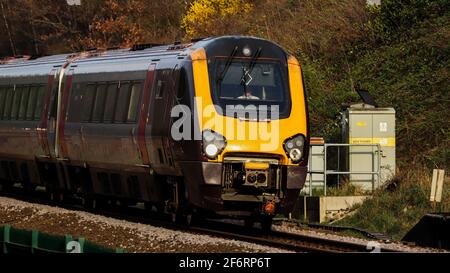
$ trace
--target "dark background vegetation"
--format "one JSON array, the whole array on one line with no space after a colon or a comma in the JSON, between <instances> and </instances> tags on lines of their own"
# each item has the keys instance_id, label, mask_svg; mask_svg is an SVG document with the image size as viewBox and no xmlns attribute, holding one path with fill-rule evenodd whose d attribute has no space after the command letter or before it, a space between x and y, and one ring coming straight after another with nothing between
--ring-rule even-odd
<instances>
[{"instance_id":1,"label":"dark background vegetation","mask_svg":"<svg viewBox=\"0 0 450 273\"><path fill-rule=\"evenodd\" d=\"M325 137L329 141L340 140L339 112L342 104L358 102L358 97L354 90L355 86L370 90L380 106L393 107L397 110L397 138L399 166L409 166L424 165L429 168L449 168L450 146L449 60L450 40L449 0L383 0L381 6L368 6L364 0L287 0L231 1L238 5L251 5L251 11L216 17L213 28L200 25L195 25L195 33L187 31L181 22L190 11L193 1L173 0L82 0L82 6L68 6L65 0L0 0L1 5L0 36L0 56L27 55L44 55L83 50L94 47L129 46L138 42L169 43L179 40L187 41L195 35L241 34L259 36L275 41L287 49L301 60L308 90L313 135ZM204 0L216 4L224 1Z\"/></svg>"}]
</instances>

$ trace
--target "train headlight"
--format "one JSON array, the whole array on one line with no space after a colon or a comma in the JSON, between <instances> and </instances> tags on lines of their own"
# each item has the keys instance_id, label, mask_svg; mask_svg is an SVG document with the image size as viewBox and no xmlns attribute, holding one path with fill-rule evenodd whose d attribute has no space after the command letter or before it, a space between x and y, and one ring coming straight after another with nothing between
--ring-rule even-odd
<instances>
[{"instance_id":1,"label":"train headlight","mask_svg":"<svg viewBox=\"0 0 450 273\"><path fill-rule=\"evenodd\" d=\"M303 153L305 141L305 137L303 135L299 134L298 134L286 140L283 146L285 151L293 163L299 163L303 157Z\"/></svg>"},{"instance_id":2,"label":"train headlight","mask_svg":"<svg viewBox=\"0 0 450 273\"><path fill-rule=\"evenodd\" d=\"M226 139L221 135L213 131L208 129L208 130L203 131L203 150L206 156L210 159L216 159L219 154L223 151L226 145Z\"/></svg>"},{"instance_id":3,"label":"train headlight","mask_svg":"<svg viewBox=\"0 0 450 273\"><path fill-rule=\"evenodd\" d=\"M218 149L216 145L212 144L208 144L205 149L205 152L208 157L212 158L216 157L218 153Z\"/></svg>"}]
</instances>

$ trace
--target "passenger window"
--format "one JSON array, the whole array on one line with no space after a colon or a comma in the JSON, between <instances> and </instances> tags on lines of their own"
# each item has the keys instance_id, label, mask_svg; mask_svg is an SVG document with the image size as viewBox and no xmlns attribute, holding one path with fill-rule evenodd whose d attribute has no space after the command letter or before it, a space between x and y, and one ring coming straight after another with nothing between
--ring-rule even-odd
<instances>
[{"instance_id":1,"label":"passenger window","mask_svg":"<svg viewBox=\"0 0 450 273\"><path fill-rule=\"evenodd\" d=\"M3 120L10 119L10 114L12 105L13 93L14 92L12 87L10 87L7 91L6 99L5 104L5 108L3 114Z\"/></svg>"},{"instance_id":2,"label":"passenger window","mask_svg":"<svg viewBox=\"0 0 450 273\"><path fill-rule=\"evenodd\" d=\"M6 99L6 88L0 88L0 119L2 119L3 113L4 108Z\"/></svg>"},{"instance_id":3,"label":"passenger window","mask_svg":"<svg viewBox=\"0 0 450 273\"><path fill-rule=\"evenodd\" d=\"M37 95L36 104L34 111L34 119L36 120L40 120L43 106L45 98L46 98L47 90L46 86L40 86L37 91Z\"/></svg>"},{"instance_id":4,"label":"passenger window","mask_svg":"<svg viewBox=\"0 0 450 273\"><path fill-rule=\"evenodd\" d=\"M26 120L32 120L33 118L34 110L36 103L36 99L37 95L38 87L34 86L30 88L28 101L27 105L26 116Z\"/></svg>"},{"instance_id":5,"label":"passenger window","mask_svg":"<svg viewBox=\"0 0 450 273\"><path fill-rule=\"evenodd\" d=\"M67 120L70 122L76 121L80 120L83 110L82 108L83 106L82 101L85 97L85 94L86 90L82 84L80 83L75 83L74 85L73 83L73 87L69 100L69 105L67 111Z\"/></svg>"},{"instance_id":6,"label":"passenger window","mask_svg":"<svg viewBox=\"0 0 450 273\"><path fill-rule=\"evenodd\" d=\"M163 95L164 83L164 81L160 80L159 79L157 83L156 94L156 99L162 99Z\"/></svg>"},{"instance_id":7,"label":"passenger window","mask_svg":"<svg viewBox=\"0 0 450 273\"><path fill-rule=\"evenodd\" d=\"M82 101L83 105L83 112L82 121L87 122L89 122L91 118L92 111L94 100L96 93L96 85L94 84L88 84L87 87L85 96Z\"/></svg>"},{"instance_id":8,"label":"passenger window","mask_svg":"<svg viewBox=\"0 0 450 273\"><path fill-rule=\"evenodd\" d=\"M106 84L102 84L97 86L95 100L93 114L92 121L95 122L101 122L103 117L105 103L106 93Z\"/></svg>"},{"instance_id":9,"label":"passenger window","mask_svg":"<svg viewBox=\"0 0 450 273\"><path fill-rule=\"evenodd\" d=\"M13 120L17 120L18 116L19 109L19 105L21 100L22 90L25 88L21 87L16 87L16 88L14 91L13 98L13 102L11 114L11 119Z\"/></svg>"},{"instance_id":10,"label":"passenger window","mask_svg":"<svg viewBox=\"0 0 450 273\"><path fill-rule=\"evenodd\" d=\"M27 104L28 106L29 92L30 88L28 87L24 87L21 98L20 102L19 113L19 117L17 117L21 120L25 120L26 114Z\"/></svg>"},{"instance_id":11,"label":"passenger window","mask_svg":"<svg viewBox=\"0 0 450 273\"><path fill-rule=\"evenodd\" d=\"M106 96L105 111L103 120L106 124L112 122L113 118L117 92L117 83L112 83L114 84L109 84L108 87Z\"/></svg>"},{"instance_id":12,"label":"passenger window","mask_svg":"<svg viewBox=\"0 0 450 273\"><path fill-rule=\"evenodd\" d=\"M114 116L115 123L123 123L125 120L128 109L129 102L130 96L130 84L128 83L121 83L120 86L119 92L117 97L117 101L115 117Z\"/></svg>"},{"instance_id":13,"label":"passenger window","mask_svg":"<svg viewBox=\"0 0 450 273\"><path fill-rule=\"evenodd\" d=\"M137 113L141 90L141 83L134 83L132 86L130 100L128 111L127 120L127 122L135 122L137 119Z\"/></svg>"}]
</instances>

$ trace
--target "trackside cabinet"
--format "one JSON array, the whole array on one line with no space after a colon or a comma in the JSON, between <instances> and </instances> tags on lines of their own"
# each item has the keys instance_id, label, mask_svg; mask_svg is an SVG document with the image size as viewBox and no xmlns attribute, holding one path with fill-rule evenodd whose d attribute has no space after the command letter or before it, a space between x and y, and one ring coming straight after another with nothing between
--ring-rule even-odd
<instances>
[{"instance_id":1,"label":"trackside cabinet","mask_svg":"<svg viewBox=\"0 0 450 273\"><path fill-rule=\"evenodd\" d=\"M381 174L379 179L376 175L373 177L375 189L388 180L395 174L396 162L396 156L395 152L396 148L395 133L395 110L392 108L378 108L373 106L362 104L353 105L346 109L343 114L343 139L345 143L354 144L380 144L381 151L380 156ZM378 169L378 157L376 147L350 146L347 159L348 169L351 172L366 172ZM359 186L366 191L372 189L372 175L362 174L350 174L349 178L352 183Z\"/></svg>"}]
</instances>

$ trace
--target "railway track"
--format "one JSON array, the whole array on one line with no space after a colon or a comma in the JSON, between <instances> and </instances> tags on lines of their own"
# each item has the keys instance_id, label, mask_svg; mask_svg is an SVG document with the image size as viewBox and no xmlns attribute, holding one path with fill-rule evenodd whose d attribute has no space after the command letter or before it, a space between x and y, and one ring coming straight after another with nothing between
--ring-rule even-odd
<instances>
[{"instance_id":1,"label":"railway track","mask_svg":"<svg viewBox=\"0 0 450 273\"><path fill-rule=\"evenodd\" d=\"M185 224L173 223L170 215L163 215L139 208L133 207L112 206L107 209L91 209L85 208L76 202L78 200L67 200L64 202L58 202L47 199L44 193L37 192L31 196L25 196L18 190L5 192L1 190L0 195L6 197L17 199L22 201L60 207L65 209L81 211L132 222L152 225L174 230L181 230L187 232L209 235L224 238L243 241L298 252L331 253L354 252L368 252L366 245L337 240L326 238L321 238L272 230L267 233L256 227L248 228L243 225L219 221L212 219L201 219L190 225ZM392 252L392 250L381 249L381 252Z\"/></svg>"},{"instance_id":2,"label":"railway track","mask_svg":"<svg viewBox=\"0 0 450 273\"><path fill-rule=\"evenodd\" d=\"M252 228L250 229L240 225L235 224L231 224L209 220L207 229L195 227L193 227L206 233L212 230L214 234L220 232L224 236L231 238L238 238L241 240L253 242L265 245L273 246L298 252L333 253L352 252L368 252L367 245L344 241L310 236L299 234L271 230L270 232L265 232L258 228ZM381 252L392 252L392 250L380 249Z\"/></svg>"}]
</instances>

